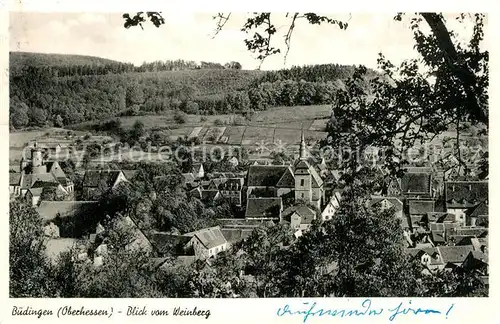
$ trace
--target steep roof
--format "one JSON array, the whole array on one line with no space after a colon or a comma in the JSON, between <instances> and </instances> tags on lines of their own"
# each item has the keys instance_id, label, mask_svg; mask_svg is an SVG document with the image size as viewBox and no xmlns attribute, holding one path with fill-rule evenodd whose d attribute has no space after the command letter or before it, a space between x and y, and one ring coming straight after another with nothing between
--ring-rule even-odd
<instances>
[{"instance_id":1,"label":"steep roof","mask_svg":"<svg viewBox=\"0 0 500 324\"><path fill-rule=\"evenodd\" d=\"M475 217L484 216L489 214L489 209L488 202L486 201L482 201L482 202L473 207L472 207L467 211L467 215L470 217Z\"/></svg>"},{"instance_id":2,"label":"steep roof","mask_svg":"<svg viewBox=\"0 0 500 324\"><path fill-rule=\"evenodd\" d=\"M444 263L463 263L463 262L471 251L473 251L473 247L474 246L471 245L467 246L441 246L437 248L439 251L441 255L442 259Z\"/></svg>"},{"instance_id":3,"label":"steep roof","mask_svg":"<svg viewBox=\"0 0 500 324\"><path fill-rule=\"evenodd\" d=\"M468 208L476 206L479 203L488 199L488 181L454 181L452 182L445 182L445 196L447 208Z\"/></svg>"},{"instance_id":4,"label":"steep roof","mask_svg":"<svg viewBox=\"0 0 500 324\"><path fill-rule=\"evenodd\" d=\"M212 227L184 234L183 235L187 237L195 237L202 243L204 247L208 249L219 246L223 244L227 243L225 238L221 231L219 226L214 226L216 227Z\"/></svg>"},{"instance_id":5,"label":"steep roof","mask_svg":"<svg viewBox=\"0 0 500 324\"><path fill-rule=\"evenodd\" d=\"M393 197L373 196L372 196L369 202L370 206L376 206L381 204L385 201L386 201L393 205L397 213L398 212L402 210L403 210L403 203L397 198Z\"/></svg>"},{"instance_id":6,"label":"steep roof","mask_svg":"<svg viewBox=\"0 0 500 324\"><path fill-rule=\"evenodd\" d=\"M222 228L221 231L227 241L233 243L243 240L248 237L250 236L253 231L253 228Z\"/></svg>"},{"instance_id":7,"label":"steep roof","mask_svg":"<svg viewBox=\"0 0 500 324\"><path fill-rule=\"evenodd\" d=\"M311 224L314 219L315 219L316 213L315 211L306 206L302 206L304 205L300 206L293 212L297 214L301 217L301 223L304 224Z\"/></svg>"},{"instance_id":8,"label":"steep roof","mask_svg":"<svg viewBox=\"0 0 500 324\"><path fill-rule=\"evenodd\" d=\"M477 260L485 263L488 264L488 255L480 251L471 251L470 253L472 258L476 259Z\"/></svg>"},{"instance_id":9,"label":"steep roof","mask_svg":"<svg viewBox=\"0 0 500 324\"><path fill-rule=\"evenodd\" d=\"M248 171L247 178L247 186L259 186L266 187L275 186L288 168L288 166L266 165L265 166L259 165L251 165Z\"/></svg>"},{"instance_id":10,"label":"steep roof","mask_svg":"<svg viewBox=\"0 0 500 324\"><path fill-rule=\"evenodd\" d=\"M85 173L83 183L83 187L98 187L101 183L106 185L108 188L112 187L115 183L118 177L122 171L120 170L87 170Z\"/></svg>"},{"instance_id":11,"label":"steep roof","mask_svg":"<svg viewBox=\"0 0 500 324\"><path fill-rule=\"evenodd\" d=\"M430 222L435 222L439 223L448 222L455 222L456 220L456 215L451 213L441 212L427 212L427 221Z\"/></svg>"},{"instance_id":12,"label":"steep roof","mask_svg":"<svg viewBox=\"0 0 500 324\"><path fill-rule=\"evenodd\" d=\"M91 212L92 208L96 208L98 206L98 202L94 201L42 201L37 209L38 212L42 218L47 221L51 220L56 218L58 214L62 217L71 217L75 216L78 212Z\"/></svg>"},{"instance_id":13,"label":"steep roof","mask_svg":"<svg viewBox=\"0 0 500 324\"><path fill-rule=\"evenodd\" d=\"M295 185L295 179L292 171L290 167L288 167L281 177L276 185L276 187L287 188L293 188Z\"/></svg>"},{"instance_id":14,"label":"steep roof","mask_svg":"<svg viewBox=\"0 0 500 324\"><path fill-rule=\"evenodd\" d=\"M213 200L217 199L219 194L219 190L217 189L215 190L202 190L200 191L201 195L200 199L203 200Z\"/></svg>"},{"instance_id":15,"label":"steep roof","mask_svg":"<svg viewBox=\"0 0 500 324\"><path fill-rule=\"evenodd\" d=\"M20 173L9 173L9 185L14 186L18 186L20 185L21 175Z\"/></svg>"},{"instance_id":16,"label":"steep roof","mask_svg":"<svg viewBox=\"0 0 500 324\"><path fill-rule=\"evenodd\" d=\"M138 171L136 170L120 170L122 171L124 175L127 180L131 180L137 175Z\"/></svg>"},{"instance_id":17,"label":"steep roof","mask_svg":"<svg viewBox=\"0 0 500 324\"><path fill-rule=\"evenodd\" d=\"M429 212L433 212L435 203L434 201L416 200L410 200L408 204L409 204L409 211L410 215L423 215L428 213Z\"/></svg>"},{"instance_id":18,"label":"steep roof","mask_svg":"<svg viewBox=\"0 0 500 324\"><path fill-rule=\"evenodd\" d=\"M281 198L271 197L273 198L248 198L245 215L246 218L258 218L260 217L265 218L272 217L276 218L280 215L282 204Z\"/></svg>"},{"instance_id":19,"label":"steep roof","mask_svg":"<svg viewBox=\"0 0 500 324\"><path fill-rule=\"evenodd\" d=\"M401 183L401 188L404 193L419 194L426 194L430 193L431 175L428 173L421 173L423 172L417 173L410 172L404 174Z\"/></svg>"},{"instance_id":20,"label":"steep roof","mask_svg":"<svg viewBox=\"0 0 500 324\"><path fill-rule=\"evenodd\" d=\"M244 179L242 178L229 178L224 182L219 185L219 190L241 190L243 186L244 182Z\"/></svg>"},{"instance_id":21,"label":"steep roof","mask_svg":"<svg viewBox=\"0 0 500 324\"><path fill-rule=\"evenodd\" d=\"M41 196L41 195L43 191L43 187L40 187L36 188L31 188L27 190L35 197L37 197Z\"/></svg>"},{"instance_id":22,"label":"steep roof","mask_svg":"<svg viewBox=\"0 0 500 324\"><path fill-rule=\"evenodd\" d=\"M177 254L181 249L190 239L190 237L179 235L175 235L168 233L159 232L155 232L148 235L148 238L157 251L162 254L172 253L173 254Z\"/></svg>"}]
</instances>

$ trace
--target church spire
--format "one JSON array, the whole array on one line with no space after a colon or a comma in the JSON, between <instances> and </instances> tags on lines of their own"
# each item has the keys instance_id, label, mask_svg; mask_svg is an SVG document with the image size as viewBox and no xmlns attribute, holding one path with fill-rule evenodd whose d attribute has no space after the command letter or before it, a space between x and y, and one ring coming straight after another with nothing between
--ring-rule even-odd
<instances>
[{"instance_id":1,"label":"church spire","mask_svg":"<svg viewBox=\"0 0 500 324\"><path fill-rule=\"evenodd\" d=\"M306 146L304 134L303 129L301 129L301 134L300 151L300 160L306 160L307 158Z\"/></svg>"}]
</instances>

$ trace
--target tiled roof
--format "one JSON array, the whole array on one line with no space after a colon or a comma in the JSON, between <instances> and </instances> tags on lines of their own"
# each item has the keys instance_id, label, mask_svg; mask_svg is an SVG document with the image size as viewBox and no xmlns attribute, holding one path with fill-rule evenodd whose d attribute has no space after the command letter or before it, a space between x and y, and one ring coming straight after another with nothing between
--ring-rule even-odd
<instances>
[{"instance_id":1,"label":"tiled roof","mask_svg":"<svg viewBox=\"0 0 500 324\"><path fill-rule=\"evenodd\" d=\"M475 206L479 203L483 201L488 199L488 181L456 181L452 182L445 182L445 196L447 208L469 208Z\"/></svg>"},{"instance_id":2,"label":"tiled roof","mask_svg":"<svg viewBox=\"0 0 500 324\"><path fill-rule=\"evenodd\" d=\"M235 228L222 228L221 231L227 241L233 243L243 240L246 238L250 236L253 231L253 228L247 228L243 229Z\"/></svg>"},{"instance_id":3,"label":"tiled roof","mask_svg":"<svg viewBox=\"0 0 500 324\"><path fill-rule=\"evenodd\" d=\"M445 241L445 231L443 230L433 230L435 231L431 231L432 237L433 242L438 243L444 243Z\"/></svg>"},{"instance_id":4,"label":"tiled roof","mask_svg":"<svg viewBox=\"0 0 500 324\"><path fill-rule=\"evenodd\" d=\"M279 180L276 186L276 187L287 188L293 188L295 185L295 179L292 171L290 167L288 167Z\"/></svg>"},{"instance_id":5,"label":"tiled roof","mask_svg":"<svg viewBox=\"0 0 500 324\"><path fill-rule=\"evenodd\" d=\"M410 248L406 249L406 252L410 255L414 257L421 257L424 253L430 256L431 257L430 261L430 265L442 265L443 263L439 250L435 247L428 247L424 248Z\"/></svg>"},{"instance_id":6,"label":"tiled roof","mask_svg":"<svg viewBox=\"0 0 500 324\"><path fill-rule=\"evenodd\" d=\"M127 180L131 180L137 175L138 171L136 170L122 170L122 171L124 175Z\"/></svg>"},{"instance_id":7,"label":"tiled roof","mask_svg":"<svg viewBox=\"0 0 500 324\"><path fill-rule=\"evenodd\" d=\"M447 222L455 222L456 220L456 215L454 214L443 212L428 212L427 215L427 221L430 222L436 222L440 223Z\"/></svg>"},{"instance_id":8,"label":"tiled roof","mask_svg":"<svg viewBox=\"0 0 500 324\"><path fill-rule=\"evenodd\" d=\"M264 166L258 165L251 165L248 171L247 180L247 186L257 186L268 187L275 186L288 168L288 166L280 166L268 165Z\"/></svg>"},{"instance_id":9,"label":"tiled roof","mask_svg":"<svg viewBox=\"0 0 500 324\"><path fill-rule=\"evenodd\" d=\"M481 261L487 264L488 264L488 255L480 251L471 251L470 253L473 258L477 260Z\"/></svg>"},{"instance_id":10,"label":"tiled roof","mask_svg":"<svg viewBox=\"0 0 500 324\"><path fill-rule=\"evenodd\" d=\"M229 178L224 182L219 185L219 190L241 190L243 186L244 182L244 179L242 178Z\"/></svg>"},{"instance_id":11,"label":"tiled roof","mask_svg":"<svg viewBox=\"0 0 500 324\"><path fill-rule=\"evenodd\" d=\"M213 200L218 198L219 190L201 190L201 200Z\"/></svg>"},{"instance_id":12,"label":"tiled roof","mask_svg":"<svg viewBox=\"0 0 500 324\"><path fill-rule=\"evenodd\" d=\"M314 219L315 219L316 213L315 211L306 206L300 206L294 211L294 215L295 213L298 214L301 218L301 224L311 224Z\"/></svg>"},{"instance_id":13,"label":"tiled roof","mask_svg":"<svg viewBox=\"0 0 500 324\"><path fill-rule=\"evenodd\" d=\"M471 208L467 211L467 215L470 217L475 217L484 216L489 214L489 210L488 203L487 201L482 201L482 202L475 206Z\"/></svg>"},{"instance_id":14,"label":"tiled roof","mask_svg":"<svg viewBox=\"0 0 500 324\"><path fill-rule=\"evenodd\" d=\"M401 188L404 193L417 194L429 194L430 192L431 175L428 173L405 173L401 181Z\"/></svg>"},{"instance_id":15,"label":"tiled roof","mask_svg":"<svg viewBox=\"0 0 500 324\"><path fill-rule=\"evenodd\" d=\"M43 191L43 187L39 187L37 188L30 188L28 191L35 197L40 197Z\"/></svg>"},{"instance_id":16,"label":"tiled roof","mask_svg":"<svg viewBox=\"0 0 500 324\"><path fill-rule=\"evenodd\" d=\"M410 215L424 215L428 213L429 212L433 212L435 203L434 201L416 200L411 200L407 203L409 203L409 211Z\"/></svg>"},{"instance_id":17,"label":"tiled roof","mask_svg":"<svg viewBox=\"0 0 500 324\"><path fill-rule=\"evenodd\" d=\"M372 196L370 200L370 206L376 206L383 203L385 200L394 206L396 212L403 210L403 203L397 198L393 197L373 196Z\"/></svg>"},{"instance_id":18,"label":"tiled roof","mask_svg":"<svg viewBox=\"0 0 500 324\"><path fill-rule=\"evenodd\" d=\"M208 249L219 246L223 244L228 243L227 242L219 226L215 226L217 227L212 227L189 233L183 234L185 236L191 237L195 236L202 243L204 247Z\"/></svg>"},{"instance_id":19,"label":"tiled roof","mask_svg":"<svg viewBox=\"0 0 500 324\"><path fill-rule=\"evenodd\" d=\"M248 198L247 203L245 217L248 218L266 218L270 217L279 218L282 206L281 198L276 198Z\"/></svg>"},{"instance_id":20,"label":"tiled roof","mask_svg":"<svg viewBox=\"0 0 500 324\"><path fill-rule=\"evenodd\" d=\"M453 235L460 235L471 236L480 237L484 236L488 234L488 230L487 228L477 227L458 227L453 230Z\"/></svg>"},{"instance_id":21,"label":"tiled roof","mask_svg":"<svg viewBox=\"0 0 500 324\"><path fill-rule=\"evenodd\" d=\"M84 175L83 186L86 187L99 187L100 184L103 184L107 186L107 188L111 188L114 184L122 171L118 170L87 170Z\"/></svg>"},{"instance_id":22,"label":"tiled roof","mask_svg":"<svg viewBox=\"0 0 500 324\"><path fill-rule=\"evenodd\" d=\"M438 249L441 255L442 259L444 263L463 263L467 256L472 250L473 252L473 246L471 245L469 246L442 246L438 247Z\"/></svg>"},{"instance_id":23,"label":"tiled roof","mask_svg":"<svg viewBox=\"0 0 500 324\"><path fill-rule=\"evenodd\" d=\"M179 235L175 235L168 233L156 232L149 235L148 234L148 238L157 251L162 254L170 253L175 254L179 254L183 247L190 239L190 237Z\"/></svg>"},{"instance_id":24,"label":"tiled roof","mask_svg":"<svg viewBox=\"0 0 500 324\"><path fill-rule=\"evenodd\" d=\"M20 185L21 175L20 173L9 173L9 185L14 186L18 186Z\"/></svg>"},{"instance_id":25,"label":"tiled roof","mask_svg":"<svg viewBox=\"0 0 500 324\"><path fill-rule=\"evenodd\" d=\"M72 217L76 214L80 212L85 212L92 213L94 208L98 207L98 203L95 201L42 201L37 209L37 210L41 217L45 220L50 220L55 219L58 214L62 217Z\"/></svg>"}]
</instances>

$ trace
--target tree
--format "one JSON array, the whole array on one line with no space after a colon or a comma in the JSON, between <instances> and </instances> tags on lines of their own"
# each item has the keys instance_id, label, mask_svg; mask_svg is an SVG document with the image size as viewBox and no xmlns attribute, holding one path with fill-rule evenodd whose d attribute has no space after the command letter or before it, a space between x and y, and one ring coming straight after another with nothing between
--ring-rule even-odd
<instances>
[{"instance_id":1,"label":"tree","mask_svg":"<svg viewBox=\"0 0 500 324\"><path fill-rule=\"evenodd\" d=\"M62 117L60 115L56 115L54 119L54 125L57 127L63 127L64 125L64 123Z\"/></svg>"},{"instance_id":2,"label":"tree","mask_svg":"<svg viewBox=\"0 0 500 324\"><path fill-rule=\"evenodd\" d=\"M9 259L9 295L14 298L25 297L55 297L57 284L53 281L52 272L52 267L45 253L45 243L42 225L42 221L37 211L32 207L17 201L11 201L9 205L9 228L10 232Z\"/></svg>"},{"instance_id":3,"label":"tree","mask_svg":"<svg viewBox=\"0 0 500 324\"><path fill-rule=\"evenodd\" d=\"M145 126L143 122L139 120L136 120L134 124L130 133L130 139L132 139L134 141L139 141L145 134Z\"/></svg>"},{"instance_id":4,"label":"tree","mask_svg":"<svg viewBox=\"0 0 500 324\"><path fill-rule=\"evenodd\" d=\"M41 127L45 126L47 119L47 113L43 110L39 108L33 107L28 112L30 119L31 124Z\"/></svg>"},{"instance_id":5,"label":"tree","mask_svg":"<svg viewBox=\"0 0 500 324\"><path fill-rule=\"evenodd\" d=\"M28 111L29 109L27 105L23 102L19 102L19 99L16 97L12 98L11 97L11 102L10 123L11 125L16 128L21 128L27 125L28 125L29 121Z\"/></svg>"}]
</instances>

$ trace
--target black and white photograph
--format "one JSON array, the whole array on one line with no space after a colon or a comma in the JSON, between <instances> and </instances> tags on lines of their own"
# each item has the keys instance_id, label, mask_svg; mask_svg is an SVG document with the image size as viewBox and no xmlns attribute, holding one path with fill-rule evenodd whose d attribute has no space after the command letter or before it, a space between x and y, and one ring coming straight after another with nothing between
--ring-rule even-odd
<instances>
[{"instance_id":1,"label":"black and white photograph","mask_svg":"<svg viewBox=\"0 0 500 324\"><path fill-rule=\"evenodd\" d=\"M8 42L9 148L9 298L138 298L489 297L489 43L488 13L471 12L259 12L131 11L101 12L19 11L9 12Z\"/></svg>"}]
</instances>

